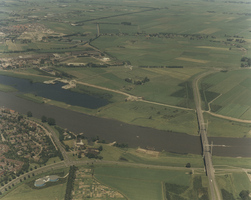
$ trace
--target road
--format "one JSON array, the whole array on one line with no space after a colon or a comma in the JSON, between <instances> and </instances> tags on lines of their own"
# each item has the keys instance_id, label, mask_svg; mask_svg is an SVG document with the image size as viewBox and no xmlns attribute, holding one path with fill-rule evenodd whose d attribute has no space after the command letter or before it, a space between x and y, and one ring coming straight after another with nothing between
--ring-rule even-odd
<instances>
[{"instance_id":1,"label":"road","mask_svg":"<svg viewBox=\"0 0 251 200\"><path fill-rule=\"evenodd\" d=\"M47 130L45 130L47 133L47 134L51 134L51 135L53 138L52 142L55 146L55 142L56 144L55 148L57 149L58 147L61 152L63 156L65 163L66 166L70 166L72 165L71 162L72 162L68 155L67 154L61 143L58 138L56 134L48 124L44 123L42 123L38 120L33 119L33 121L42 126L44 130L46 127Z\"/></svg>"},{"instance_id":2,"label":"road","mask_svg":"<svg viewBox=\"0 0 251 200\"><path fill-rule=\"evenodd\" d=\"M201 74L197 77L194 79L193 84L194 102L195 101L197 117L198 121L199 131L201 138L203 153L205 167L209 182L209 186L211 193L212 200L221 200L221 196L215 179L214 170L211 156L210 149L207 136L207 132L204 121L203 114L201 107L201 100L198 85L198 81L203 77L207 75L216 72L214 71L210 71Z\"/></svg>"}]
</instances>

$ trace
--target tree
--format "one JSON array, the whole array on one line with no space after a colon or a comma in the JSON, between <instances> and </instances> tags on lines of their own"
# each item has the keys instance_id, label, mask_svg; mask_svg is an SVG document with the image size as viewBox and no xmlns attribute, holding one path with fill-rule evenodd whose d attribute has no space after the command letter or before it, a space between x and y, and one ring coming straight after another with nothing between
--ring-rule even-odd
<instances>
[{"instance_id":1,"label":"tree","mask_svg":"<svg viewBox=\"0 0 251 200\"><path fill-rule=\"evenodd\" d=\"M30 111L27 112L27 117L32 117L32 112Z\"/></svg>"},{"instance_id":2,"label":"tree","mask_svg":"<svg viewBox=\"0 0 251 200\"><path fill-rule=\"evenodd\" d=\"M54 118L48 118L47 121L49 125L55 125L56 123Z\"/></svg>"},{"instance_id":3,"label":"tree","mask_svg":"<svg viewBox=\"0 0 251 200\"><path fill-rule=\"evenodd\" d=\"M187 168L190 168L191 166L190 162L189 164L188 162L186 165Z\"/></svg>"},{"instance_id":4,"label":"tree","mask_svg":"<svg viewBox=\"0 0 251 200\"><path fill-rule=\"evenodd\" d=\"M18 120L19 122L22 118L23 120L23 116L21 115L18 116Z\"/></svg>"},{"instance_id":5,"label":"tree","mask_svg":"<svg viewBox=\"0 0 251 200\"><path fill-rule=\"evenodd\" d=\"M81 152L79 152L78 157L79 158L81 158Z\"/></svg>"},{"instance_id":6,"label":"tree","mask_svg":"<svg viewBox=\"0 0 251 200\"><path fill-rule=\"evenodd\" d=\"M101 146L97 149L100 151L104 150L103 149L103 147Z\"/></svg>"},{"instance_id":7,"label":"tree","mask_svg":"<svg viewBox=\"0 0 251 200\"><path fill-rule=\"evenodd\" d=\"M242 200L250 200L249 195L249 190L242 190L239 195L240 196Z\"/></svg>"},{"instance_id":8,"label":"tree","mask_svg":"<svg viewBox=\"0 0 251 200\"><path fill-rule=\"evenodd\" d=\"M47 121L47 117L46 116L42 116L41 119L42 122L46 122Z\"/></svg>"}]
</instances>

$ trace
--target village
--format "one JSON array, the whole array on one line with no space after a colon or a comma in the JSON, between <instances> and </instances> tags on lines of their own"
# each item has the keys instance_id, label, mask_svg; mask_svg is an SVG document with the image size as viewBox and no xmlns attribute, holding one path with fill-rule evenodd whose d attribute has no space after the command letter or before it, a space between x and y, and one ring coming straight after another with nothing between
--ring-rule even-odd
<instances>
[{"instance_id":1,"label":"village","mask_svg":"<svg viewBox=\"0 0 251 200\"><path fill-rule=\"evenodd\" d=\"M29 165L29 161L34 162L41 164L46 163L49 158L57 156L58 153L57 148L48 132L39 124L19 114L13 110L5 108L0 108L0 128L1 132L0 157L0 175L10 172L18 173L22 170L28 170ZM22 166L25 164L26 168Z\"/></svg>"}]
</instances>

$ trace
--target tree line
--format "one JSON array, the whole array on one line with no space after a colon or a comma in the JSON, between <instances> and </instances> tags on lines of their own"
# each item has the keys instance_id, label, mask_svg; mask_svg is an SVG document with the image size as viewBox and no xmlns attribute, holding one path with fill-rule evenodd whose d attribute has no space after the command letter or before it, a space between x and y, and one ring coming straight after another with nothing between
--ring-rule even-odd
<instances>
[{"instance_id":1,"label":"tree line","mask_svg":"<svg viewBox=\"0 0 251 200\"><path fill-rule=\"evenodd\" d=\"M74 166L70 166L70 167L67 183L65 196L65 200L71 200L72 198L72 192L74 188L74 181L76 177L76 173L75 175L77 168L77 167L73 165Z\"/></svg>"}]
</instances>

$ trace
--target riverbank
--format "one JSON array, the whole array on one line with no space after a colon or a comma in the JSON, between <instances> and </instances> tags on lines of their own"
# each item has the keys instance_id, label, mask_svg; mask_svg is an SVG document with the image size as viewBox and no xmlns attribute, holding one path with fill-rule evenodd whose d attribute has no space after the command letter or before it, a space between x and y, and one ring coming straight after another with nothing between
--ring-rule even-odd
<instances>
[{"instance_id":1,"label":"riverbank","mask_svg":"<svg viewBox=\"0 0 251 200\"><path fill-rule=\"evenodd\" d=\"M97 117L88 115L46 104L37 104L15 96L16 93L6 93L0 92L0 106L4 106L25 114L29 111L33 112L33 116L39 119L44 115L50 117L55 118L58 126L65 128L77 134L82 133L90 139L95 136L99 135L100 139L104 139L108 142L128 143L130 147L138 147L145 148L146 146L153 147L158 151L174 152L182 154L192 153L193 154L201 154L201 145L199 136L192 136L188 134L164 131L125 123L116 120ZM224 144L230 147L224 149L221 147L214 148L214 155L218 155L232 157L240 156L247 157L247 156L251 157L251 150L247 151L250 147L251 139L247 138L242 138L238 139L232 138L213 138L214 144Z\"/></svg>"}]
</instances>

